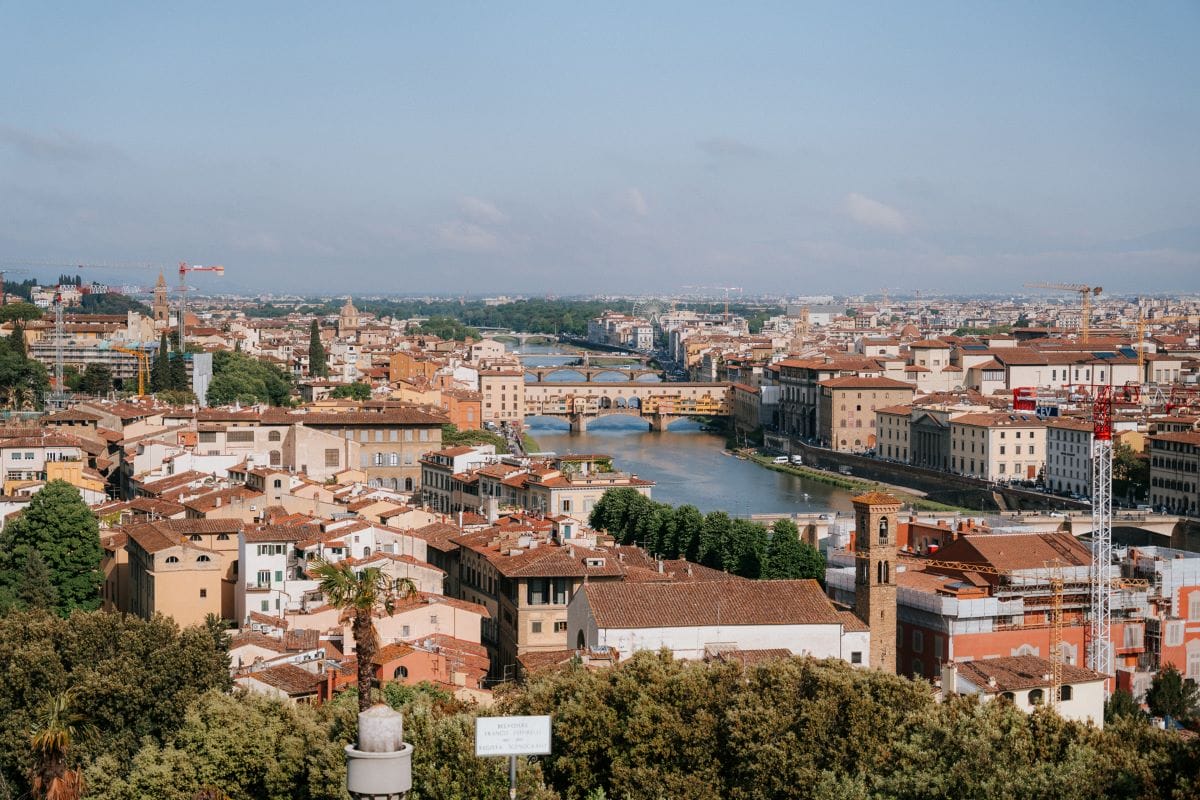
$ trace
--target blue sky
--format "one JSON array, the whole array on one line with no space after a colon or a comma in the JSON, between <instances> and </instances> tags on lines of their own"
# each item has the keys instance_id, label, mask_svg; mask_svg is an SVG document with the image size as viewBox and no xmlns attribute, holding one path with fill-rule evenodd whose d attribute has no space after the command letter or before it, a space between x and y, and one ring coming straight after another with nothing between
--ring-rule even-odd
<instances>
[{"instance_id":1,"label":"blue sky","mask_svg":"<svg viewBox=\"0 0 1200 800\"><path fill-rule=\"evenodd\" d=\"M1098 283L1117 291L1197 291L1200 274L1200 2L1109 2L987 3L354 3L343 8L303 3L0 4L0 262L224 263L227 277L195 280L205 287L324 292L671 292L685 285L734 285L762 292L1017 291L1029 279Z\"/></svg>"}]
</instances>

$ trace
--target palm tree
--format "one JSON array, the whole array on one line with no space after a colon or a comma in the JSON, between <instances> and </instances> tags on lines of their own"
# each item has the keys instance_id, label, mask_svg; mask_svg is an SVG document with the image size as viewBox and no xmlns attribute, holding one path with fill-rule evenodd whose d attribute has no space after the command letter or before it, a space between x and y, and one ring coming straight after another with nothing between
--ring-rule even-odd
<instances>
[{"instance_id":1,"label":"palm tree","mask_svg":"<svg viewBox=\"0 0 1200 800\"><path fill-rule=\"evenodd\" d=\"M78 800L83 796L84 788L82 769L68 767L71 748L76 737L86 730L85 717L74 708L74 692L68 690L54 696L39 725L30 739L34 757L34 765L31 771L32 795L40 800Z\"/></svg>"},{"instance_id":2,"label":"palm tree","mask_svg":"<svg viewBox=\"0 0 1200 800\"><path fill-rule=\"evenodd\" d=\"M372 621L375 615L392 615L397 601L417 594L417 589L409 578L394 579L386 575L376 566L356 571L345 561L333 563L319 559L309 573L319 581L319 589L328 604L342 610L352 623L352 634L355 642L358 670L359 711L366 711L371 705L370 698L373 674L373 660L379 648L378 636Z\"/></svg>"}]
</instances>

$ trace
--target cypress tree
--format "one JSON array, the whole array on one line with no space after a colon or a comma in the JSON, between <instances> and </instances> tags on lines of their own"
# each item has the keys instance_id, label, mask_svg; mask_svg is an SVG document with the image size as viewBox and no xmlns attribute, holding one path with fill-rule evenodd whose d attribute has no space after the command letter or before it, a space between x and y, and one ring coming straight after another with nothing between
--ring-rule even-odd
<instances>
[{"instance_id":1,"label":"cypress tree","mask_svg":"<svg viewBox=\"0 0 1200 800\"><path fill-rule=\"evenodd\" d=\"M165 331L161 336L158 350L151 367L151 390L155 392L171 389L170 383L169 348Z\"/></svg>"},{"instance_id":2,"label":"cypress tree","mask_svg":"<svg viewBox=\"0 0 1200 800\"><path fill-rule=\"evenodd\" d=\"M309 362L309 373L311 377L319 377L324 378L328 377L328 368L326 352L321 340L318 321L313 318L310 329Z\"/></svg>"},{"instance_id":3,"label":"cypress tree","mask_svg":"<svg viewBox=\"0 0 1200 800\"><path fill-rule=\"evenodd\" d=\"M15 320L13 324L13 328L9 338L9 342L10 348L14 353L23 357L27 357L27 350L24 329L20 322Z\"/></svg>"},{"instance_id":4,"label":"cypress tree","mask_svg":"<svg viewBox=\"0 0 1200 800\"><path fill-rule=\"evenodd\" d=\"M190 389L187 372L185 358L183 353L178 352L171 354L169 361L168 374L169 389L180 391L189 391Z\"/></svg>"}]
</instances>

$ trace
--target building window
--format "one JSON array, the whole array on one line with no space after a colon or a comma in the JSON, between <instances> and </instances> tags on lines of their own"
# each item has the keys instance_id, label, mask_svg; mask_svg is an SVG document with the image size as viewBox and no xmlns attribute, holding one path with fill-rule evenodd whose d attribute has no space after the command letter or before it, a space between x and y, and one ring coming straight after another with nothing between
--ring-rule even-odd
<instances>
[{"instance_id":1,"label":"building window","mask_svg":"<svg viewBox=\"0 0 1200 800\"><path fill-rule=\"evenodd\" d=\"M862 651L852 651L850 655L850 663L855 664L862 664Z\"/></svg>"},{"instance_id":2,"label":"building window","mask_svg":"<svg viewBox=\"0 0 1200 800\"><path fill-rule=\"evenodd\" d=\"M261 600L260 607L262 612L269 612L270 608L269 601L265 600Z\"/></svg>"},{"instance_id":3,"label":"building window","mask_svg":"<svg viewBox=\"0 0 1200 800\"><path fill-rule=\"evenodd\" d=\"M556 621L554 624L554 632L559 633L566 632L567 628L567 621Z\"/></svg>"},{"instance_id":4,"label":"building window","mask_svg":"<svg viewBox=\"0 0 1200 800\"><path fill-rule=\"evenodd\" d=\"M549 579L543 578L535 578L527 580L527 605L545 605L549 603Z\"/></svg>"},{"instance_id":5,"label":"building window","mask_svg":"<svg viewBox=\"0 0 1200 800\"><path fill-rule=\"evenodd\" d=\"M206 563L212 561L208 555L199 555L196 560L199 563Z\"/></svg>"},{"instance_id":6,"label":"building window","mask_svg":"<svg viewBox=\"0 0 1200 800\"><path fill-rule=\"evenodd\" d=\"M281 433L275 430L271 430L268 435L268 441L277 442L281 440Z\"/></svg>"},{"instance_id":7,"label":"building window","mask_svg":"<svg viewBox=\"0 0 1200 800\"><path fill-rule=\"evenodd\" d=\"M165 563L171 564L179 563L179 558L175 556L170 556L166 558Z\"/></svg>"},{"instance_id":8,"label":"building window","mask_svg":"<svg viewBox=\"0 0 1200 800\"><path fill-rule=\"evenodd\" d=\"M255 438L253 430L229 430L226 435L227 442L232 443L253 443Z\"/></svg>"},{"instance_id":9,"label":"building window","mask_svg":"<svg viewBox=\"0 0 1200 800\"><path fill-rule=\"evenodd\" d=\"M1073 697L1073 688L1069 685L1064 685L1060 687L1059 697L1060 701L1070 701Z\"/></svg>"},{"instance_id":10,"label":"building window","mask_svg":"<svg viewBox=\"0 0 1200 800\"><path fill-rule=\"evenodd\" d=\"M333 467L335 468L339 466L339 450L335 448L324 449L324 467Z\"/></svg>"},{"instance_id":11,"label":"building window","mask_svg":"<svg viewBox=\"0 0 1200 800\"><path fill-rule=\"evenodd\" d=\"M923 635L922 631L918 629L914 629L912 633L912 643L913 651L918 653L923 652Z\"/></svg>"},{"instance_id":12,"label":"building window","mask_svg":"<svg viewBox=\"0 0 1200 800\"><path fill-rule=\"evenodd\" d=\"M203 598L207 598L207 589L202 587L199 591L199 597L203 599Z\"/></svg>"},{"instance_id":13,"label":"building window","mask_svg":"<svg viewBox=\"0 0 1200 800\"><path fill-rule=\"evenodd\" d=\"M408 671L406 666L400 665L394 670L393 677L395 679L404 679L408 677Z\"/></svg>"},{"instance_id":14,"label":"building window","mask_svg":"<svg viewBox=\"0 0 1200 800\"><path fill-rule=\"evenodd\" d=\"M1030 690L1028 697L1028 701L1030 705L1040 705L1044 700L1044 692L1041 688Z\"/></svg>"},{"instance_id":15,"label":"building window","mask_svg":"<svg viewBox=\"0 0 1200 800\"><path fill-rule=\"evenodd\" d=\"M410 636L410 625L403 625L401 633L402 638L406 638Z\"/></svg>"},{"instance_id":16,"label":"building window","mask_svg":"<svg viewBox=\"0 0 1200 800\"><path fill-rule=\"evenodd\" d=\"M1189 596L1189 608L1188 615L1189 619L1196 621L1200 621L1200 591L1194 591Z\"/></svg>"},{"instance_id":17,"label":"building window","mask_svg":"<svg viewBox=\"0 0 1200 800\"><path fill-rule=\"evenodd\" d=\"M531 632L535 634L540 634L542 631L542 625L541 621L531 621Z\"/></svg>"}]
</instances>

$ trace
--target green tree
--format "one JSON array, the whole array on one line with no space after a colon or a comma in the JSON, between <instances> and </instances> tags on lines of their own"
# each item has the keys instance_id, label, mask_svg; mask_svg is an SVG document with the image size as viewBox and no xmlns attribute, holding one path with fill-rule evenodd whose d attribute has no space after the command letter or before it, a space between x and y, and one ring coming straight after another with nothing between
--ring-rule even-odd
<instances>
[{"instance_id":1,"label":"green tree","mask_svg":"<svg viewBox=\"0 0 1200 800\"><path fill-rule=\"evenodd\" d=\"M318 320L314 318L311 323L310 328L309 357L309 373L311 377L328 378L328 372L327 355L321 338Z\"/></svg>"},{"instance_id":2,"label":"green tree","mask_svg":"<svg viewBox=\"0 0 1200 800\"><path fill-rule=\"evenodd\" d=\"M78 390L86 394L99 395L106 395L113 390L113 378L111 369L107 366L102 364L89 364L80 376Z\"/></svg>"},{"instance_id":3,"label":"green tree","mask_svg":"<svg viewBox=\"0 0 1200 800\"><path fill-rule=\"evenodd\" d=\"M0 786L13 787L15 797L30 789L29 776L36 763L28 746L30 730L37 730L43 713L62 692L72 691L97 735L73 742L82 760L90 761L103 753L125 765L146 738L159 740L175 731L183 721L188 707L201 693L209 689L226 690L230 687L228 653L215 649L213 637L199 626L180 631L172 620L161 617L146 621L130 615L76 611L66 619L41 611L15 611L0 617L0 669L5 677L0 683ZM90 781L93 791L101 786Z\"/></svg>"},{"instance_id":4,"label":"green tree","mask_svg":"<svg viewBox=\"0 0 1200 800\"><path fill-rule=\"evenodd\" d=\"M13 597L26 572L28 559L36 552L49 570L51 583L59 595L54 610L64 615L75 609L96 609L100 604L99 589L103 579L100 571L101 553L97 519L73 485L61 480L55 480L47 483L32 499L26 508L0 532L0 589Z\"/></svg>"},{"instance_id":5,"label":"green tree","mask_svg":"<svg viewBox=\"0 0 1200 800\"><path fill-rule=\"evenodd\" d=\"M172 391L189 391L191 389L187 371L185 355L179 352L174 352L169 355L168 370L168 385L166 389Z\"/></svg>"},{"instance_id":6,"label":"green tree","mask_svg":"<svg viewBox=\"0 0 1200 800\"><path fill-rule=\"evenodd\" d=\"M1150 480L1150 461L1146 455L1137 453L1127 444L1118 444L1113 450L1113 490L1115 495L1127 498L1135 502L1145 499L1148 495Z\"/></svg>"},{"instance_id":7,"label":"green tree","mask_svg":"<svg viewBox=\"0 0 1200 800\"><path fill-rule=\"evenodd\" d=\"M1122 718L1145 720L1145 716L1131 693L1123 689L1116 689L1105 703L1104 712L1105 724L1111 724Z\"/></svg>"},{"instance_id":8,"label":"green tree","mask_svg":"<svg viewBox=\"0 0 1200 800\"><path fill-rule=\"evenodd\" d=\"M58 606L58 593L49 570L39 551L33 550L25 560L23 571L15 586L15 597L22 608L52 610Z\"/></svg>"},{"instance_id":9,"label":"green tree","mask_svg":"<svg viewBox=\"0 0 1200 800\"><path fill-rule=\"evenodd\" d=\"M361 382L355 382L336 387L332 392L330 396L335 399L349 399L357 401L365 401L371 399L371 388L369 384Z\"/></svg>"},{"instance_id":10,"label":"green tree","mask_svg":"<svg viewBox=\"0 0 1200 800\"><path fill-rule=\"evenodd\" d=\"M1200 692L1194 680L1184 678L1174 665L1168 664L1159 671L1152 680L1151 685L1146 695L1146 701L1152 715L1163 717L1169 716L1177 720L1185 721L1191 719L1197 712L1197 706L1200 701Z\"/></svg>"},{"instance_id":11,"label":"green tree","mask_svg":"<svg viewBox=\"0 0 1200 800\"><path fill-rule=\"evenodd\" d=\"M706 515L699 539L699 544L697 548L697 558L702 565L717 569L724 569L724 557L733 522L724 511L713 511Z\"/></svg>"},{"instance_id":12,"label":"green tree","mask_svg":"<svg viewBox=\"0 0 1200 800\"><path fill-rule=\"evenodd\" d=\"M292 391L291 376L278 367L242 353L219 352L214 355L213 364L214 375L208 390L207 399L210 404L221 405L237 402L249 404L258 403L268 403L272 405L284 405L290 402Z\"/></svg>"},{"instance_id":13,"label":"green tree","mask_svg":"<svg viewBox=\"0 0 1200 800\"><path fill-rule=\"evenodd\" d=\"M159 346L150 368L150 378L151 388L153 392L165 391L174 388L170 384L170 352L167 335L164 331L160 337Z\"/></svg>"},{"instance_id":14,"label":"green tree","mask_svg":"<svg viewBox=\"0 0 1200 800\"><path fill-rule=\"evenodd\" d=\"M15 320L26 322L43 318L44 312L39 308L31 303L19 302L0 306L0 322L6 322ZM10 286L6 284L6 289Z\"/></svg>"},{"instance_id":15,"label":"green tree","mask_svg":"<svg viewBox=\"0 0 1200 800\"><path fill-rule=\"evenodd\" d=\"M667 549L669 555L673 558L681 557L694 562L699 562L698 552L700 544L700 538L704 523L704 517L696 507L688 504L677 506L674 512L675 517L674 524L675 541Z\"/></svg>"},{"instance_id":16,"label":"green tree","mask_svg":"<svg viewBox=\"0 0 1200 800\"><path fill-rule=\"evenodd\" d=\"M780 519L773 524L771 537L768 546L763 577L771 579L793 579L802 577L802 555L798 528L791 519Z\"/></svg>"},{"instance_id":17,"label":"green tree","mask_svg":"<svg viewBox=\"0 0 1200 800\"><path fill-rule=\"evenodd\" d=\"M9 346L13 353L24 357L28 356L26 340L25 334L25 330L20 321L14 321L13 327L9 337Z\"/></svg>"},{"instance_id":18,"label":"green tree","mask_svg":"<svg viewBox=\"0 0 1200 800\"><path fill-rule=\"evenodd\" d=\"M763 525L744 519L735 519L732 523L723 554L723 568L731 573L750 579L757 579L761 577L765 560L768 540L767 531Z\"/></svg>"},{"instance_id":19,"label":"green tree","mask_svg":"<svg viewBox=\"0 0 1200 800\"><path fill-rule=\"evenodd\" d=\"M357 572L346 562L333 563L319 560L309 572L317 580L320 592L330 606L340 609L350 617L358 667L357 683L359 694L359 710L364 711L371 706L371 690L373 679L373 659L379 647L378 636L372 620L376 614L392 615L397 600L416 594L415 585L408 578L392 579L375 567L363 569Z\"/></svg>"},{"instance_id":20,"label":"green tree","mask_svg":"<svg viewBox=\"0 0 1200 800\"><path fill-rule=\"evenodd\" d=\"M497 454L504 454L509 452L507 442L504 437L490 431L472 429L460 430L452 423L442 424L442 445L447 448L457 446L471 446L489 444L493 445Z\"/></svg>"}]
</instances>

